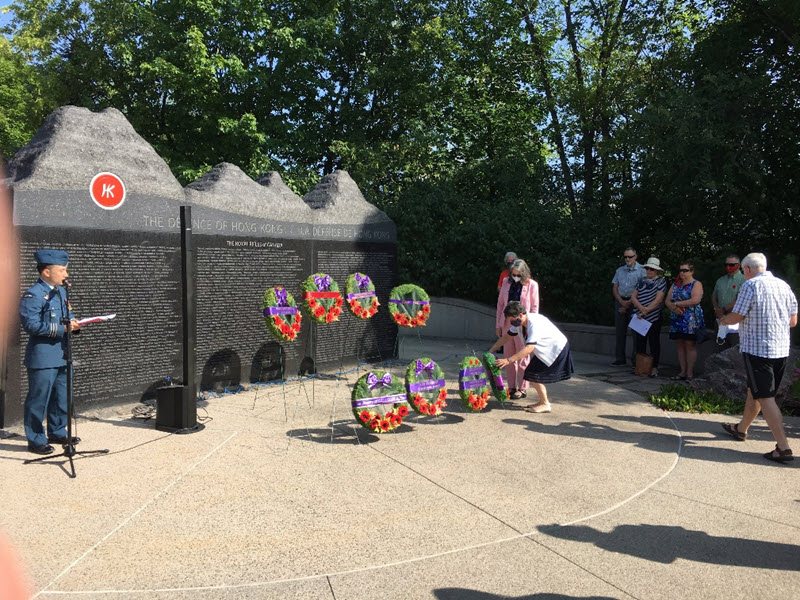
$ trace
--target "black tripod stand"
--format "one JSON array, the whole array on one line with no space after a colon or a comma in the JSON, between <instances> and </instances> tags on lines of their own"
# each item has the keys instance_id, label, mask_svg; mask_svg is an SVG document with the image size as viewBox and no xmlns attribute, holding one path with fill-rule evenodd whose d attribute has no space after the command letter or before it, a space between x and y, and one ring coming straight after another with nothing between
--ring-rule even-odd
<instances>
[{"instance_id":1,"label":"black tripod stand","mask_svg":"<svg viewBox=\"0 0 800 600\"><path fill-rule=\"evenodd\" d=\"M53 288L61 299L62 315L60 322L65 328L66 349L65 354L66 364L67 410L67 444L62 444L63 452L34 459L25 460L24 464L34 463L56 459L64 456L68 458L71 470L70 477L75 479L76 475L73 459L74 455L83 455L104 454L108 453L109 449L86 451L77 451L72 441L73 437L74 404L72 378L73 369L72 352L72 341L69 294L70 282L64 280L65 297L62 298L58 285Z\"/></svg>"}]
</instances>

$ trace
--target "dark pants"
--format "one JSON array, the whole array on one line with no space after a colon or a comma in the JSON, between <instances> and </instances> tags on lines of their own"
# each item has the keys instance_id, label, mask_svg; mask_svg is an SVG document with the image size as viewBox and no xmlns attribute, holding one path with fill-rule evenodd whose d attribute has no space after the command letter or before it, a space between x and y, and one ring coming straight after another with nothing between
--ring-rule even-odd
<instances>
[{"instance_id":1,"label":"dark pants","mask_svg":"<svg viewBox=\"0 0 800 600\"><path fill-rule=\"evenodd\" d=\"M628 328L633 312L633 304L625 312L620 313L621 304L615 299L614 303L615 313L616 347L615 357L617 361L626 361L626 342L628 334ZM632 360L635 360L634 356L632 352Z\"/></svg>"},{"instance_id":2,"label":"dark pants","mask_svg":"<svg viewBox=\"0 0 800 600\"><path fill-rule=\"evenodd\" d=\"M24 426L29 445L36 446L42 445L47 443L43 421L46 413L47 419L47 436L66 437L67 415L67 387L66 382L67 366L59 367L38 369L28 368L29 391L24 406Z\"/></svg>"},{"instance_id":3,"label":"dark pants","mask_svg":"<svg viewBox=\"0 0 800 600\"><path fill-rule=\"evenodd\" d=\"M658 366L660 357L660 346L661 318L653 323L648 331L647 335L643 336L634 332L635 347L637 353L646 353L646 348L649 344L650 352L653 358L653 367L656 368Z\"/></svg>"}]
</instances>

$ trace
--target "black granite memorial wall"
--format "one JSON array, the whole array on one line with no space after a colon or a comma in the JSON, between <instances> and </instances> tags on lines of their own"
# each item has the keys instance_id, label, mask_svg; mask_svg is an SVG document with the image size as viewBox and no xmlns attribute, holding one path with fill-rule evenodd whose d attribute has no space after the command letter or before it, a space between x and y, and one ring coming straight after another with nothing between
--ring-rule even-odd
<instances>
[{"instance_id":1,"label":"black granite memorial wall","mask_svg":"<svg viewBox=\"0 0 800 600\"><path fill-rule=\"evenodd\" d=\"M32 141L9 164L14 201L14 217L21 241L21 292L37 279L32 252L41 247L60 247L70 252L71 305L78 317L117 313L115 320L85 326L74 342L76 406L79 410L93 405L133 401L151 396L167 377L177 381L182 374L179 206L191 204L196 266L196 359L200 390L236 389L240 384L277 380L317 368L330 371L350 361L388 358L394 351L396 328L387 315L388 293L395 283L396 243L394 224L366 201L344 171L326 177L303 199L293 194L273 172L255 182L233 165L221 165L183 190L155 151L138 136L119 112L111 109L98 113L64 106L53 113ZM306 318L300 336L293 342L277 342L266 329L260 307L266 288L284 285L300 301L300 283L313 272L328 272L343 288L348 274L357 270L371 275L383 309L369 321L358 319L345 310L337 323L319 325ZM23 331L7 350L6 422L20 421L27 384L22 358L27 338ZM116 210L106 210L90 199L89 185L96 173L113 172L126 184L126 199Z\"/></svg>"}]
</instances>

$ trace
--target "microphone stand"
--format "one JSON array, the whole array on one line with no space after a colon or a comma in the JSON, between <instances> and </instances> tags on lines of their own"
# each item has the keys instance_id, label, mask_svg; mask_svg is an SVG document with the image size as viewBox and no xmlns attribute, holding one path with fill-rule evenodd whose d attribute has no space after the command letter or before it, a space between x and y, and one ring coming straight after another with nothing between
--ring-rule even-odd
<instances>
[{"instance_id":1,"label":"microphone stand","mask_svg":"<svg viewBox=\"0 0 800 600\"><path fill-rule=\"evenodd\" d=\"M54 289L61 299L62 309L62 316L60 323L64 325L65 329L66 348L64 356L66 360L67 414L67 444L62 444L63 451L59 454L49 455L34 459L25 460L24 464L36 463L59 458L64 456L68 458L71 470L70 477L75 479L76 475L73 458L76 455L108 454L109 449L86 451L77 451L72 441L73 437L74 406L73 387L72 333L71 328L69 293L70 284L65 279L65 297L61 298L59 287L55 285Z\"/></svg>"}]
</instances>

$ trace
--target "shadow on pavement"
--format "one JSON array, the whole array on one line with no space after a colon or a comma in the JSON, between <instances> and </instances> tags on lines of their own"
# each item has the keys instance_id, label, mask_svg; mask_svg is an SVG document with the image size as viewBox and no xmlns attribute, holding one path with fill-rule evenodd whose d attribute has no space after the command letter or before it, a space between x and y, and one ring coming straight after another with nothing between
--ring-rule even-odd
<instances>
[{"instance_id":1,"label":"shadow on pavement","mask_svg":"<svg viewBox=\"0 0 800 600\"><path fill-rule=\"evenodd\" d=\"M618 430L608 425L586 421L558 423L550 425L536 421L513 419L503 419L504 423L520 425L534 433L563 436L573 438L588 438L629 444L652 451L672 454L678 452L678 432L673 429L673 434L648 431L633 432ZM763 453L750 451L745 452L717 446L697 444L692 439L684 437L681 457L723 463L747 463L768 466L772 465L785 468L786 466L768 462L761 457ZM704 443L714 442L707 438L701 438Z\"/></svg>"},{"instance_id":2,"label":"shadow on pavement","mask_svg":"<svg viewBox=\"0 0 800 600\"><path fill-rule=\"evenodd\" d=\"M480 591L461 588L441 588L433 591L435 597L439 600L618 600L614 598L606 596L575 596L545 593L520 596L514 596L498 595Z\"/></svg>"},{"instance_id":3,"label":"shadow on pavement","mask_svg":"<svg viewBox=\"0 0 800 600\"><path fill-rule=\"evenodd\" d=\"M780 543L731 537L716 537L702 531L690 530L679 526L641 525L619 525L613 531L606 533L588 526L539 526L538 530L543 534L560 539L593 544L597 547L607 551L628 555L659 563L670 564L680 559L709 564L792 571L800 571L800 546Z\"/></svg>"}]
</instances>

